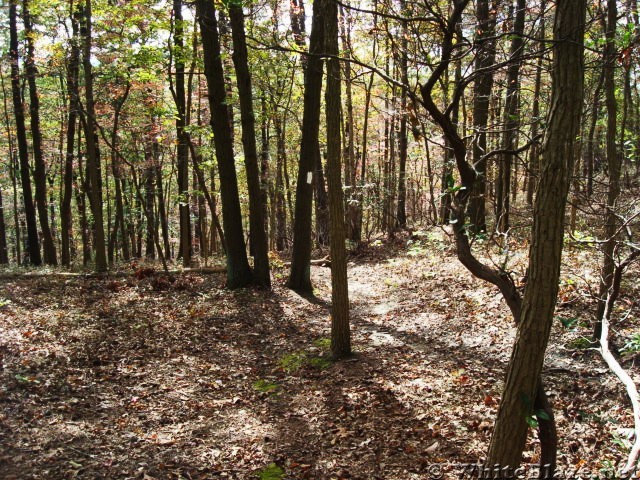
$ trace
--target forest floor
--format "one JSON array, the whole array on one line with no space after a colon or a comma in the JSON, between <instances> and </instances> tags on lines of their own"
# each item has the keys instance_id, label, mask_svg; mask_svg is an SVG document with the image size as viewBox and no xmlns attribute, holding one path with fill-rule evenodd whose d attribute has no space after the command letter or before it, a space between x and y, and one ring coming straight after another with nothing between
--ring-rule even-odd
<instances>
[{"instance_id":1,"label":"forest floor","mask_svg":"<svg viewBox=\"0 0 640 480\"><path fill-rule=\"evenodd\" d=\"M453 257L448 240L437 230L416 237L372 242L349 260L354 359L334 363L328 359L330 268L311 267L316 297L312 302L284 288L287 270L276 260L274 291L224 289L224 274L153 274L140 279L135 276L3 275L0 290L0 478L5 479L335 479L392 480L462 478L462 464L479 462L487 448L514 335L513 321L497 290L471 276ZM558 312L544 370L545 385L554 406L560 435L558 466L568 479L570 470L592 475L612 472L625 459L632 417L625 391L586 340L595 304L588 294L588 285L594 286L594 253L578 249L566 251ZM638 330L638 284L630 281L618 305L632 313L614 327L620 339ZM625 356L623 364L638 379L640 372L633 356ZM528 464L539 460L534 439L525 454ZM512 257L513 270L519 271L523 257Z\"/></svg>"}]
</instances>

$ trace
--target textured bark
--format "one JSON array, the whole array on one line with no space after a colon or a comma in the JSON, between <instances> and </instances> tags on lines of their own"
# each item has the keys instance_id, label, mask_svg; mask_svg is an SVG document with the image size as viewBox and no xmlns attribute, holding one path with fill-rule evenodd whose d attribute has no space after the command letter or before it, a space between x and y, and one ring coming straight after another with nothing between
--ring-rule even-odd
<instances>
[{"instance_id":1,"label":"textured bark","mask_svg":"<svg viewBox=\"0 0 640 480\"><path fill-rule=\"evenodd\" d=\"M338 58L329 58L327 62L327 83L325 95L326 111L327 159L327 172L330 218L331 275L332 279L331 352L336 359L351 355L351 348L349 322L349 308L345 238L344 209L341 172L340 98L341 94L340 65ZM337 56L338 50L338 10L336 0L323 0L327 54Z\"/></svg>"},{"instance_id":2,"label":"textured bark","mask_svg":"<svg viewBox=\"0 0 640 480\"><path fill-rule=\"evenodd\" d=\"M248 262L242 226L242 220L233 148L233 144L225 83L224 71L222 63L217 19L214 4L208 0L197 0L197 14L201 32L204 57L205 74L208 87L208 96L211 115L211 124L214 135L214 143L220 179L220 185L224 231L226 240L227 264L227 279L226 284L228 288L239 288L250 284L254 278Z\"/></svg>"},{"instance_id":3,"label":"textured bark","mask_svg":"<svg viewBox=\"0 0 640 480\"><path fill-rule=\"evenodd\" d=\"M617 242L617 232L620 222L616 214L616 206L621 189L620 181L621 175L621 160L616 146L617 128L617 112L615 74L617 51L615 42L617 15L617 0L607 0L607 27L605 32L607 41L604 54L604 78L605 100L607 115L606 151L609 177L607 199L607 212L605 216L605 242L603 246L604 257L600 275L599 298L593 336L595 341L601 337L602 319L605 310L606 298L613 282L613 274L615 267L615 261L614 254Z\"/></svg>"},{"instance_id":4,"label":"textured bark","mask_svg":"<svg viewBox=\"0 0 640 480\"><path fill-rule=\"evenodd\" d=\"M233 59L236 72L239 98L242 128L242 139L249 197L250 221L250 241L254 256L254 279L256 283L267 288L271 286L269 261L268 256L268 244L265 229L265 220L261 203L260 175L256 142L256 131L253 100L252 82L248 64L248 54L245 35L244 16L241 6L232 3L229 8L233 42Z\"/></svg>"},{"instance_id":5,"label":"textured bark","mask_svg":"<svg viewBox=\"0 0 640 480\"><path fill-rule=\"evenodd\" d=\"M489 0L478 0L476 9L477 29L476 43L478 49L475 60L475 70L482 73L477 74L474 83L473 108L473 119L474 137L472 153L473 157L473 165L477 173L477 178L474 184L469 204L469 212L471 227L476 232L486 231L486 170L487 162L483 158L487 151L487 124L489 116L489 109L491 94L493 86L493 73L490 69L494 63L496 54L494 37L496 20L495 16L496 8L490 8Z\"/></svg>"},{"instance_id":6,"label":"textured bark","mask_svg":"<svg viewBox=\"0 0 640 480\"><path fill-rule=\"evenodd\" d=\"M510 49L510 63L507 72L505 95L504 122L504 133L502 143L503 150L512 151L517 150L518 132L520 124L519 114L520 106L520 72L524 43L523 39L526 4L525 0L517 0L515 7L515 12L513 12L513 4L510 5L511 15L514 19L513 34ZM496 197L496 211L498 230L502 232L508 232L510 225L510 211L512 175L515 175L514 153L504 153L499 164L498 185L498 193ZM514 193L518 190L513 188Z\"/></svg>"},{"instance_id":7,"label":"textured bark","mask_svg":"<svg viewBox=\"0 0 640 480\"><path fill-rule=\"evenodd\" d=\"M73 166L76 130L79 110L79 87L78 83L80 58L79 37L77 11L74 11L71 16L72 36L70 43L70 51L67 63L67 98L68 110L66 140L66 149L63 179L64 190L60 208L61 230L61 262L63 266L69 267L71 262L72 215L71 204L73 193Z\"/></svg>"},{"instance_id":8,"label":"textured bark","mask_svg":"<svg viewBox=\"0 0 640 480\"><path fill-rule=\"evenodd\" d=\"M304 104L301 145L297 179L293 235L293 241L292 264L288 283L288 287L296 291L307 294L312 292L312 286L310 276L310 266L312 243L311 233L313 188L313 173L316 168L316 151L319 151L318 142L318 135L320 123L320 102L323 70L320 55L324 48L324 28L323 11L319 2L314 2L313 9L312 29L310 36L309 56L305 73Z\"/></svg>"},{"instance_id":9,"label":"textured bark","mask_svg":"<svg viewBox=\"0 0 640 480\"><path fill-rule=\"evenodd\" d=\"M520 464L528 430L527 417L533 414L533 400L539 387L545 352L551 328L557 296L564 228L565 207L574 160L576 138L579 132L583 97L583 78L584 70L583 47L586 0L576 0L571 2L559 2L556 7L554 27L554 65L552 71L552 96L549 121L542 153L543 161L538 192L535 200L532 239L529 256L529 276L523 299L522 311L499 410L486 461L487 466L499 464L501 468L516 469Z\"/></svg>"},{"instance_id":10,"label":"textured bark","mask_svg":"<svg viewBox=\"0 0 640 480\"><path fill-rule=\"evenodd\" d=\"M83 38L83 66L85 82L85 108L86 112L85 127L85 133L87 157L86 170L88 182L90 187L89 196L93 218L93 243L95 254L95 269L101 273L107 270L107 262L103 216L101 168L100 154L95 122L96 118L93 88L93 77L91 59L92 35L92 25L91 0L85 0L83 15L83 21L81 25L81 34Z\"/></svg>"},{"instance_id":11,"label":"textured bark","mask_svg":"<svg viewBox=\"0 0 640 480\"><path fill-rule=\"evenodd\" d=\"M467 151L465 143L457 131L457 127L445 113L438 108L433 97L434 88L441 80L451 61L454 38L459 19L470 0L462 0L456 4L446 24L442 46L441 60L427 81L420 87L423 106L442 130L453 154L453 158L461 180L461 187L453 198L451 220L456 246L458 260L476 277L491 283L498 288L510 309L517 324L521 316L521 298L517 289L509 274L504 270L481 263L473 254L465 226L460 220L464 218L467 205L477 174L466 158ZM545 410L545 418L538 418L539 426L539 436L541 443L541 460L546 464L555 465L557 438L552 410L545 394L541 381L539 381L534 404L536 410ZM449 109L456 107L449 105Z\"/></svg>"},{"instance_id":12,"label":"textured bark","mask_svg":"<svg viewBox=\"0 0 640 480\"><path fill-rule=\"evenodd\" d=\"M531 138L537 138L540 127L540 96L542 84L542 69L544 57L540 50L537 58L532 111L532 115ZM527 201L531 206L533 203L534 193L536 189L539 169L538 167L540 151L538 141L532 145L530 152L529 159L527 183ZM544 14L547 0L541 0L540 7L542 14L540 18L540 25L538 38L541 50L545 48L545 18Z\"/></svg>"},{"instance_id":13,"label":"textured bark","mask_svg":"<svg viewBox=\"0 0 640 480\"><path fill-rule=\"evenodd\" d=\"M48 265L57 265L57 254L53 234L50 226L48 210L46 169L43 151L42 136L40 124L40 104L36 81L38 71L35 62L35 47L34 34L28 0L23 0L22 14L27 42L27 54L25 60L25 71L29 88L31 133L34 159L34 180L37 208L43 246L43 253L44 263Z\"/></svg>"},{"instance_id":14,"label":"textured bark","mask_svg":"<svg viewBox=\"0 0 640 480\"><path fill-rule=\"evenodd\" d=\"M396 227L402 228L406 227L407 222L406 205L407 196L406 179L406 168L408 149L407 113L408 79L408 30L407 21L402 21L401 31L399 59L400 80L403 86L400 95L400 111L398 141L398 188L396 218ZM401 0L400 5L400 10L403 15L407 15L407 6L405 0Z\"/></svg>"},{"instance_id":15,"label":"textured bark","mask_svg":"<svg viewBox=\"0 0 640 480\"><path fill-rule=\"evenodd\" d=\"M39 242L35 206L33 200L30 175L30 170L24 111L20 88L20 80L17 26L17 0L10 0L9 7L10 40L9 51L11 66L11 77L12 95L16 128L16 134L20 164L20 173L26 221L27 233L26 253L29 263L36 266L41 265L42 259L39 248Z\"/></svg>"}]
</instances>

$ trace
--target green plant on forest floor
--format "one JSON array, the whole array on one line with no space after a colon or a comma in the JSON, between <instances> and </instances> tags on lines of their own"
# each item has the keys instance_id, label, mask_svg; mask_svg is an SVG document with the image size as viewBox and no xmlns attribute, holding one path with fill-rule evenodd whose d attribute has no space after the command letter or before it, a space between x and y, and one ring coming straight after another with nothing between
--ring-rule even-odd
<instances>
[{"instance_id":1,"label":"green plant on forest floor","mask_svg":"<svg viewBox=\"0 0 640 480\"><path fill-rule=\"evenodd\" d=\"M592 341L589 339L585 337L578 337L568 343L568 347L572 349L579 350L585 350L592 347L593 345Z\"/></svg>"},{"instance_id":2,"label":"green plant on forest floor","mask_svg":"<svg viewBox=\"0 0 640 480\"><path fill-rule=\"evenodd\" d=\"M265 468L258 472L258 478L261 480L282 480L285 474L284 470L275 463L271 463L265 467Z\"/></svg>"},{"instance_id":3,"label":"green plant on forest floor","mask_svg":"<svg viewBox=\"0 0 640 480\"><path fill-rule=\"evenodd\" d=\"M640 333L636 333L630 337L630 338L621 349L622 354L629 355L640 353Z\"/></svg>"},{"instance_id":4,"label":"green plant on forest floor","mask_svg":"<svg viewBox=\"0 0 640 480\"><path fill-rule=\"evenodd\" d=\"M325 337L314 340L313 344L319 349L323 351L320 355L315 355L304 350L301 350L285 354L279 359L279 365L286 373L292 373L298 370L304 366L310 366L315 368L324 369L329 367L333 363L327 355L330 348L331 342L329 338L323 338Z\"/></svg>"},{"instance_id":5,"label":"green plant on forest floor","mask_svg":"<svg viewBox=\"0 0 640 480\"><path fill-rule=\"evenodd\" d=\"M260 379L253 383L253 388L258 391L264 393L273 394L277 392L280 388L278 384L274 382L264 379Z\"/></svg>"}]
</instances>

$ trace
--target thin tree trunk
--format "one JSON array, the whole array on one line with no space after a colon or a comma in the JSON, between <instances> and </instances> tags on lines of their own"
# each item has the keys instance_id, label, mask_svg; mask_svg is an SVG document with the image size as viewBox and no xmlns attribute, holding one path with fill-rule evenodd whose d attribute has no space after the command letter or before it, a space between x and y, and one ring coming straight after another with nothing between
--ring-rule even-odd
<instances>
[{"instance_id":1,"label":"thin tree trunk","mask_svg":"<svg viewBox=\"0 0 640 480\"><path fill-rule=\"evenodd\" d=\"M496 20L496 9L489 6L489 0L478 0L476 9L477 27L476 43L479 48L475 58L475 70L483 72L478 74L474 81L473 110L473 122L474 136L472 153L473 157L473 165L478 174L469 203L469 213L472 231L479 232L486 231L486 198L487 182L486 178L487 162L483 158L487 151L487 126L489 115L489 108L493 83L493 73L490 69L494 63L496 54L494 37Z\"/></svg>"},{"instance_id":2,"label":"thin tree trunk","mask_svg":"<svg viewBox=\"0 0 640 480\"><path fill-rule=\"evenodd\" d=\"M541 14L540 19L539 35L538 37L540 46L536 66L532 113L531 138L537 138L541 123L540 112L540 99L542 83L542 69L544 57L542 52L545 47L545 14L547 0L541 0L540 7ZM534 142L530 151L528 171L527 194L527 204L532 205L537 184L537 180L539 173L539 158L540 148L538 142Z\"/></svg>"},{"instance_id":3,"label":"thin tree trunk","mask_svg":"<svg viewBox=\"0 0 640 480\"><path fill-rule=\"evenodd\" d=\"M15 237L15 255L16 263L19 264L21 256L21 239L20 230L18 197L17 186L17 173L18 169L13 136L10 125L8 100L8 95L5 86L4 73L0 64L0 80L3 98L3 111L7 136L7 142L9 149L9 173L12 181L14 225Z\"/></svg>"},{"instance_id":4,"label":"thin tree trunk","mask_svg":"<svg viewBox=\"0 0 640 480\"><path fill-rule=\"evenodd\" d=\"M34 206L31 185L29 159L23 103L20 88L20 81L17 24L17 0L10 0L9 7L10 39L9 51L11 66L11 78L12 92L20 166L20 173L24 204L27 232L26 253L30 264L37 266L41 265L42 259L40 254L35 205Z\"/></svg>"},{"instance_id":5,"label":"thin tree trunk","mask_svg":"<svg viewBox=\"0 0 640 480\"><path fill-rule=\"evenodd\" d=\"M282 120L276 115L274 122L274 127L277 139L276 175L274 190L276 230L276 251L283 251L288 247L287 234L287 221L285 197L284 171L286 167L285 162L286 154L285 141L286 143L285 133L282 126Z\"/></svg>"},{"instance_id":6,"label":"thin tree trunk","mask_svg":"<svg viewBox=\"0 0 640 480\"><path fill-rule=\"evenodd\" d=\"M332 291L331 346L332 355L337 358L349 356L351 352L349 321L349 308L345 238L344 209L341 174L340 103L341 85L339 60L331 57L327 62L327 83L325 95L326 108L327 172L330 218L330 234ZM338 10L336 0L324 0L326 50L327 54L337 56L338 52Z\"/></svg>"},{"instance_id":7,"label":"thin tree trunk","mask_svg":"<svg viewBox=\"0 0 640 480\"><path fill-rule=\"evenodd\" d=\"M40 117L39 96L37 91L36 78L38 73L35 61L35 54L34 35L28 0L23 0L22 13L27 43L27 54L25 60L25 71L29 88L31 129L34 163L34 178L36 203L42 238L44 263L48 265L57 265L57 258L55 244L49 221L46 178L46 168L43 154L42 135L40 125Z\"/></svg>"},{"instance_id":8,"label":"thin tree trunk","mask_svg":"<svg viewBox=\"0 0 640 480\"><path fill-rule=\"evenodd\" d=\"M86 131L85 135L87 154L87 163L86 168L88 181L90 188L89 196L93 217L93 225L95 260L95 267L98 272L103 272L107 270L107 262L103 216L102 189L100 154L96 129L96 117L93 88L93 78L91 58L92 36L92 19L91 0L85 0L83 22L81 26L81 34L83 38L83 66L85 82L85 108L86 112L85 127Z\"/></svg>"},{"instance_id":9,"label":"thin tree trunk","mask_svg":"<svg viewBox=\"0 0 640 480\"><path fill-rule=\"evenodd\" d=\"M70 51L67 63L67 84L68 110L66 142L66 150L63 179L64 189L60 210L61 226L61 263L68 268L71 264L71 245L73 217L71 207L71 202L73 194L73 165L75 146L76 127L78 123L79 103L79 84L78 86L80 57L78 22L78 13L75 8L71 13L72 37L70 41Z\"/></svg>"},{"instance_id":10,"label":"thin tree trunk","mask_svg":"<svg viewBox=\"0 0 640 480\"><path fill-rule=\"evenodd\" d=\"M607 26L605 34L607 41L604 54L604 83L607 120L606 148L609 179L607 199L607 212L605 216L605 241L603 247L604 257L600 275L600 286L597 314L594 326L593 338L597 341L601 337L602 321L607 295L611 288L615 266L614 252L617 241L616 234L619 224L619 220L616 214L616 208L620 191L621 163L616 143L617 135L617 113L615 75L617 52L615 41L617 17L617 0L607 0Z\"/></svg>"},{"instance_id":11,"label":"thin tree trunk","mask_svg":"<svg viewBox=\"0 0 640 480\"><path fill-rule=\"evenodd\" d=\"M519 76L524 44L523 37L525 20L526 0L517 0L515 7L517 11L513 12L514 4L510 3L511 16L514 20L513 33L510 50L510 64L507 71L505 104L504 113L504 126L505 130L502 142L503 149L512 152L517 149L518 131L520 124L520 80ZM510 229L511 189L512 176L515 168L514 153L504 153L499 164L499 176L500 193L497 197L497 221L499 231L506 232ZM514 193L518 190L513 188Z\"/></svg>"},{"instance_id":12,"label":"thin tree trunk","mask_svg":"<svg viewBox=\"0 0 640 480\"><path fill-rule=\"evenodd\" d=\"M400 78L402 85L400 97L400 111L398 139L398 189L396 219L396 227L405 228L407 223L406 204L407 189L406 188L406 168L408 149L407 115L408 77L408 30L407 21L403 20L401 27L401 31L399 61ZM401 0L399 5L401 14L407 16L407 5L405 0Z\"/></svg>"},{"instance_id":13,"label":"thin tree trunk","mask_svg":"<svg viewBox=\"0 0 640 480\"><path fill-rule=\"evenodd\" d=\"M7 246L6 229L5 220L3 198L2 193L2 189L0 186L0 264L8 264L9 262Z\"/></svg>"},{"instance_id":14,"label":"thin tree trunk","mask_svg":"<svg viewBox=\"0 0 640 480\"><path fill-rule=\"evenodd\" d=\"M185 78L184 45L184 22L182 12L182 0L173 0L174 30L173 35L175 63L175 90L174 97L177 110L176 121L177 143L177 167L180 223L180 248L178 256L182 258L184 267L189 267L191 263L191 228L188 193L189 189L189 178L188 143L185 132L186 120Z\"/></svg>"}]
</instances>

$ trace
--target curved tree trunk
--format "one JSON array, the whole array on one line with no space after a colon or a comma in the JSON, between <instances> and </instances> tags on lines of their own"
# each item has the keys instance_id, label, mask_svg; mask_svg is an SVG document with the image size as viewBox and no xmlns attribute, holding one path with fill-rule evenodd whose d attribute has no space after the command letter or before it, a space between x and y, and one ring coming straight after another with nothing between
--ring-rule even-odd
<instances>
[{"instance_id":1,"label":"curved tree trunk","mask_svg":"<svg viewBox=\"0 0 640 480\"><path fill-rule=\"evenodd\" d=\"M583 50L586 4L585 0L575 0L571 2L559 2L556 6L554 29L554 63L552 71L552 96L549 123L543 148L543 162L535 204L531 246L529 256L529 277L522 304L522 311L499 410L486 461L487 465L499 465L503 468L515 469L520 465L528 431L527 418L535 413L532 400L539 388L544 356L551 328L557 297L564 229L565 206L574 162L575 144L579 131L582 110L584 65Z\"/></svg>"}]
</instances>

